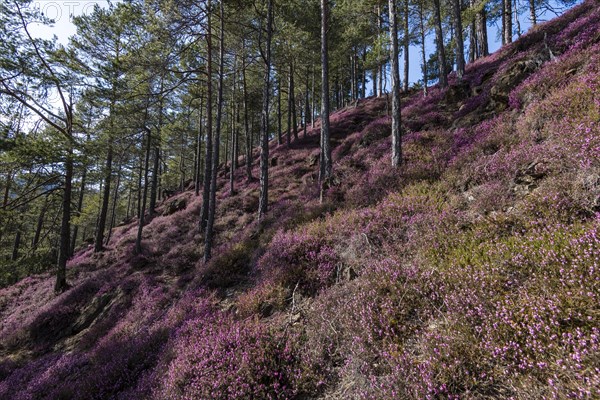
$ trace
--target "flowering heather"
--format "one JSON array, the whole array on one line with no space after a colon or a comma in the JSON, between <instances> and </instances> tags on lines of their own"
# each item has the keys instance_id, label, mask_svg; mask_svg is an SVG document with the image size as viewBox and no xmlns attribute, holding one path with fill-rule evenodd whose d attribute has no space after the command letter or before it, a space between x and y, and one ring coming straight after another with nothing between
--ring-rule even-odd
<instances>
[{"instance_id":1,"label":"flowering heather","mask_svg":"<svg viewBox=\"0 0 600 400\"><path fill-rule=\"evenodd\" d=\"M600 45L599 41L600 12L596 2L589 0L549 23L543 23L497 53L468 65L462 82L451 76L449 89L431 88L428 96L409 92L403 100L403 164L399 169L390 167L391 125L385 98L368 98L331 115L334 175L321 203L318 182L319 126L289 146L270 143L270 211L260 223L256 221L259 182L246 182L244 167L233 175L237 194L229 194L227 173L219 174L214 258L205 265L197 222L202 200L189 191L175 195L172 200L185 200L186 208L163 216L163 203L144 229L142 254L132 255L136 223L115 228L108 250L98 255L84 248L70 260L67 272L71 288L57 297L53 293L53 278L47 274L32 276L0 291L0 399L290 399L313 398L394 399L522 398L579 399L600 398ZM259 176L256 157L252 173Z\"/></svg>"}]
</instances>

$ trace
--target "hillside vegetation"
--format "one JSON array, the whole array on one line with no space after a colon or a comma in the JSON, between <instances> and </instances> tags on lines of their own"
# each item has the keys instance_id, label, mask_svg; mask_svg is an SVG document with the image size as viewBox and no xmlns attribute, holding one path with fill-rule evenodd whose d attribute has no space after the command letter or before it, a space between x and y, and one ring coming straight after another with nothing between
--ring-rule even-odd
<instances>
[{"instance_id":1,"label":"hillside vegetation","mask_svg":"<svg viewBox=\"0 0 600 400\"><path fill-rule=\"evenodd\" d=\"M448 89L404 93L402 102L404 160L400 170L390 167L390 105L385 97L364 99L335 113L331 118L335 178L320 203L318 184L319 125L288 147L272 144L270 210L264 221L256 223L259 182L248 182L241 168L236 175L237 194L229 194L227 174L221 174L215 231L217 246L208 265L202 261L202 241L197 229L201 199L188 190L166 200L144 231L144 254L133 256L137 223L118 227L107 251L94 254L92 248L81 249L69 262L67 279L72 288L55 297L51 274L33 275L0 291L0 399L208 399L231 398L278 399L573 398L600 398L600 8L597 1L590 0L552 21L540 25L491 56L469 64L462 82L451 75Z\"/></svg>"}]
</instances>

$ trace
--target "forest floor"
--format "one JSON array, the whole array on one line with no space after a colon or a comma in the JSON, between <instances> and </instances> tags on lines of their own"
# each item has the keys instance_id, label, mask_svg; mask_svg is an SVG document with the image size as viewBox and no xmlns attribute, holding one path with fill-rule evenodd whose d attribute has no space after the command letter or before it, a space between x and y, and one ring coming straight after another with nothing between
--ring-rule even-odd
<instances>
[{"instance_id":1,"label":"forest floor","mask_svg":"<svg viewBox=\"0 0 600 400\"><path fill-rule=\"evenodd\" d=\"M494 54L468 65L462 81L451 75L449 88L402 95L403 165L392 168L389 107L387 97L363 99L331 115L334 178L321 203L317 184L319 124L288 145L271 144L269 212L263 222L257 223L258 180L247 181L243 163L235 174L235 194L229 193L227 171L220 171L213 260L202 263L203 241L197 230L201 201L191 189L165 200L144 229L142 255L134 255L136 221L117 228L106 251L94 255L91 248L80 249L69 263L68 280L72 288L56 297L51 274L34 275L0 291L0 399L99 399L326 398L330 399L463 398L600 398L600 8L590 0L554 20L540 25ZM253 160L253 176L259 176L257 158Z\"/></svg>"}]
</instances>

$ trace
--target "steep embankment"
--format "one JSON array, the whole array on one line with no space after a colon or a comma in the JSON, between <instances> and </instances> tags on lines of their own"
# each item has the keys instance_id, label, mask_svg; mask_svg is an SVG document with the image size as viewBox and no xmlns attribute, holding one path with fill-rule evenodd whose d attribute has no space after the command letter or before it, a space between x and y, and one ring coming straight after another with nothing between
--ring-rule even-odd
<instances>
[{"instance_id":1,"label":"steep embankment","mask_svg":"<svg viewBox=\"0 0 600 400\"><path fill-rule=\"evenodd\" d=\"M403 99L404 164L398 171L390 168L390 128L385 99L367 99L332 116L336 178L322 205L317 198L318 129L289 146L272 147L271 212L262 225L255 223L258 182L247 183L241 169L236 176L237 195L229 195L225 176L221 176L215 259L206 266L201 261L201 241L196 231L200 202L190 191L177 195L171 215L157 216L145 227L143 256L132 256L135 225L120 227L108 250L97 256L84 249L70 262L69 279L74 288L54 298L51 275L33 276L0 291L0 398L20 399L193 398L595 398L600 396L600 237L600 9L596 1L588 1L558 19L544 24L495 54L470 65L462 83L452 79L448 90L433 88L425 99L417 92Z\"/></svg>"}]
</instances>

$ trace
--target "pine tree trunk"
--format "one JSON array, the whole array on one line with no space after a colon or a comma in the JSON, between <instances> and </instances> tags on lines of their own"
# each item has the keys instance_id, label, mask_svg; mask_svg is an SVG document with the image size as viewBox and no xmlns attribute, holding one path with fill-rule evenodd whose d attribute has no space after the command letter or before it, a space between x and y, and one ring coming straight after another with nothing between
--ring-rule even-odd
<instances>
[{"instance_id":1,"label":"pine tree trunk","mask_svg":"<svg viewBox=\"0 0 600 400\"><path fill-rule=\"evenodd\" d=\"M316 105L315 84L315 67L313 64L312 69L312 75L311 96L311 126L314 130L315 125L316 115Z\"/></svg>"},{"instance_id":2,"label":"pine tree trunk","mask_svg":"<svg viewBox=\"0 0 600 400\"><path fill-rule=\"evenodd\" d=\"M354 100L355 94L355 71L354 54L351 54L350 59L350 96L351 100Z\"/></svg>"},{"instance_id":3,"label":"pine tree trunk","mask_svg":"<svg viewBox=\"0 0 600 400\"><path fill-rule=\"evenodd\" d=\"M282 123L281 102L281 76L278 77L277 98L277 135L278 145L281 145L283 143L282 132Z\"/></svg>"},{"instance_id":4,"label":"pine tree trunk","mask_svg":"<svg viewBox=\"0 0 600 400\"><path fill-rule=\"evenodd\" d=\"M154 152L152 174L152 179L150 191L149 214L150 216L154 215L158 196L159 194L159 178L161 174L160 167L160 141L162 128L163 116L163 101L161 97L159 102L157 135L154 141ZM163 88L162 77L161 79L161 93Z\"/></svg>"},{"instance_id":5,"label":"pine tree trunk","mask_svg":"<svg viewBox=\"0 0 600 400\"><path fill-rule=\"evenodd\" d=\"M35 233L32 241L31 250L34 254L39 244L39 241L43 227L45 214L48 208L48 196L45 196L44 204L40 210L37 221ZM70 240L72 244L75 240ZM76 230L73 231L76 232Z\"/></svg>"},{"instance_id":6,"label":"pine tree trunk","mask_svg":"<svg viewBox=\"0 0 600 400\"><path fill-rule=\"evenodd\" d=\"M410 43L409 20L409 0L404 0L404 22L403 26L404 30L403 50L404 54L404 70L403 91L407 92L409 88L409 47Z\"/></svg>"},{"instance_id":7,"label":"pine tree trunk","mask_svg":"<svg viewBox=\"0 0 600 400\"><path fill-rule=\"evenodd\" d=\"M81 215L85 190L85 186L87 174L87 169L84 165L84 169L82 173L81 185L80 188L76 214L79 218ZM79 225L75 225L73 228L72 239L71 239L69 256L72 256L74 253L78 232Z\"/></svg>"},{"instance_id":8,"label":"pine tree trunk","mask_svg":"<svg viewBox=\"0 0 600 400\"><path fill-rule=\"evenodd\" d=\"M378 96L382 96L383 92L383 68L382 61L378 59L378 76L379 80L378 89ZM377 8L377 30L378 38L381 34L382 30L382 24L381 7L378 3Z\"/></svg>"},{"instance_id":9,"label":"pine tree trunk","mask_svg":"<svg viewBox=\"0 0 600 400\"><path fill-rule=\"evenodd\" d=\"M512 43L512 0L503 0L504 8L504 40L505 44Z\"/></svg>"},{"instance_id":10,"label":"pine tree trunk","mask_svg":"<svg viewBox=\"0 0 600 400\"><path fill-rule=\"evenodd\" d=\"M361 79L361 98L366 98L366 81L367 83L365 64L366 66L366 60L367 54L366 49L363 49L362 58Z\"/></svg>"},{"instance_id":11,"label":"pine tree trunk","mask_svg":"<svg viewBox=\"0 0 600 400\"><path fill-rule=\"evenodd\" d=\"M521 29L519 17L519 5L518 0L514 0L514 8L513 6L514 12L514 21L516 26L516 30L517 36L521 37Z\"/></svg>"},{"instance_id":12,"label":"pine tree trunk","mask_svg":"<svg viewBox=\"0 0 600 400\"><path fill-rule=\"evenodd\" d=\"M208 216L205 239L204 257L204 261L207 262L211 259L212 255L213 229L215 219L216 205L217 177L219 162L220 139L221 131L223 100L224 55L225 51L224 44L224 9L223 0L220 0L220 19L219 42L219 64L218 81L217 104L217 110L215 124L215 136L213 142L212 166L210 184L210 191Z\"/></svg>"},{"instance_id":13,"label":"pine tree trunk","mask_svg":"<svg viewBox=\"0 0 600 400\"><path fill-rule=\"evenodd\" d=\"M456 66L457 76L459 80L463 77L465 68L464 51L463 29L461 11L461 0L453 0L453 5L455 28L456 55Z\"/></svg>"},{"instance_id":14,"label":"pine tree trunk","mask_svg":"<svg viewBox=\"0 0 600 400\"><path fill-rule=\"evenodd\" d=\"M195 195L198 196L200 192L200 187L202 180L202 169L203 165L202 160L202 141L203 133L202 129L203 103L203 98L201 95L200 100L200 104L198 112L199 113L198 124L197 144L196 151L196 156L195 181Z\"/></svg>"},{"instance_id":15,"label":"pine tree trunk","mask_svg":"<svg viewBox=\"0 0 600 400\"><path fill-rule=\"evenodd\" d=\"M536 9L535 0L529 0L530 20L533 26L537 25L537 14Z\"/></svg>"},{"instance_id":16,"label":"pine tree trunk","mask_svg":"<svg viewBox=\"0 0 600 400\"><path fill-rule=\"evenodd\" d=\"M118 194L121 180L122 164L122 159L119 164L117 175L117 179L115 185L115 189L113 194L113 198L111 210L111 215L109 227L108 232L106 239L106 245L108 245L110 241L112 234L113 229L115 225L116 217L116 209L118 198Z\"/></svg>"},{"instance_id":17,"label":"pine tree trunk","mask_svg":"<svg viewBox=\"0 0 600 400\"><path fill-rule=\"evenodd\" d=\"M307 67L306 74L305 95L305 101L304 108L305 112L304 119L304 137L308 136L307 135L307 126L310 121L311 115L310 117L309 95L309 70Z\"/></svg>"},{"instance_id":18,"label":"pine tree trunk","mask_svg":"<svg viewBox=\"0 0 600 400\"><path fill-rule=\"evenodd\" d=\"M137 192L136 199L137 217L139 220L141 216L142 194L142 187L144 171L144 163L143 140L143 134L142 136L142 145L140 149L139 167L138 172Z\"/></svg>"},{"instance_id":19,"label":"pine tree trunk","mask_svg":"<svg viewBox=\"0 0 600 400\"><path fill-rule=\"evenodd\" d=\"M235 192L234 183L234 179L235 169L237 168L236 133L236 120L235 122L236 104L235 102L236 98L236 90L237 80L236 76L237 70L237 53L234 57L233 82L232 95L231 104L232 102L231 123L231 153L230 176L229 189L232 196Z\"/></svg>"},{"instance_id":20,"label":"pine tree trunk","mask_svg":"<svg viewBox=\"0 0 600 400\"><path fill-rule=\"evenodd\" d=\"M291 106L292 124L294 139L296 142L298 139L297 119L296 100L295 95L294 72L293 64L291 62L290 67L290 86Z\"/></svg>"},{"instance_id":21,"label":"pine tree trunk","mask_svg":"<svg viewBox=\"0 0 600 400\"><path fill-rule=\"evenodd\" d=\"M506 2L505 0L501 0L501 44L503 47L506 43L506 27L507 23L506 18ZM511 1L513 0L508 0Z\"/></svg>"},{"instance_id":22,"label":"pine tree trunk","mask_svg":"<svg viewBox=\"0 0 600 400\"><path fill-rule=\"evenodd\" d=\"M328 25L328 0L321 0L321 51L322 73L321 115L321 157L319 180L321 187L321 202L323 198L325 186L329 184L332 176L332 164L330 140L329 105L329 81L328 58L328 41L327 37Z\"/></svg>"},{"instance_id":23,"label":"pine tree trunk","mask_svg":"<svg viewBox=\"0 0 600 400\"><path fill-rule=\"evenodd\" d=\"M271 49L272 31L273 9L273 0L267 0L267 9L266 48L264 57L265 65L264 85L263 94L263 106L261 120L261 142L260 165L261 174L260 179L260 194L259 201L258 220L261 221L268 209L268 191L269 183L268 179L269 145L269 101L270 85L271 63ZM290 76L292 91L293 94L293 70L290 63ZM297 136L296 129L294 134Z\"/></svg>"},{"instance_id":24,"label":"pine tree trunk","mask_svg":"<svg viewBox=\"0 0 600 400\"><path fill-rule=\"evenodd\" d=\"M478 50L478 57L486 57L489 53L487 39L487 22L486 11L483 7L476 15L476 30L477 32L476 39Z\"/></svg>"},{"instance_id":25,"label":"pine tree trunk","mask_svg":"<svg viewBox=\"0 0 600 400\"><path fill-rule=\"evenodd\" d=\"M188 146L187 131L184 131L181 138L180 149L180 153L179 172L180 176L179 185L179 189L182 193L185 189L186 174L185 155L186 149Z\"/></svg>"},{"instance_id":26,"label":"pine tree trunk","mask_svg":"<svg viewBox=\"0 0 600 400\"><path fill-rule=\"evenodd\" d=\"M60 293L67 289L66 274L66 266L70 249L70 227L71 205L72 189L73 167L73 148L70 142L65 158L64 185L62 204L62 213L60 233L60 239L56 279L55 288L55 292ZM67 135L72 139L72 114L67 121Z\"/></svg>"},{"instance_id":27,"label":"pine tree trunk","mask_svg":"<svg viewBox=\"0 0 600 400\"><path fill-rule=\"evenodd\" d=\"M436 37L437 52L438 64L438 70L439 86L443 88L448 85L447 79L446 68L446 59L444 45L444 39L442 30L441 19L440 0L434 0L434 21Z\"/></svg>"},{"instance_id":28,"label":"pine tree trunk","mask_svg":"<svg viewBox=\"0 0 600 400\"><path fill-rule=\"evenodd\" d=\"M377 90L377 68L374 68L372 71L373 92L373 96L377 96L378 95Z\"/></svg>"},{"instance_id":29,"label":"pine tree trunk","mask_svg":"<svg viewBox=\"0 0 600 400\"><path fill-rule=\"evenodd\" d=\"M428 93L428 75L426 55L425 29L424 12L422 3L420 3L419 16L419 22L421 41L421 48L423 81L423 93L426 97Z\"/></svg>"},{"instance_id":30,"label":"pine tree trunk","mask_svg":"<svg viewBox=\"0 0 600 400\"><path fill-rule=\"evenodd\" d=\"M17 229L15 234L15 238L13 244L13 248L11 257L11 261L16 261L19 257L19 252L21 241L22 234L23 214L23 210L21 210L18 224Z\"/></svg>"},{"instance_id":31,"label":"pine tree trunk","mask_svg":"<svg viewBox=\"0 0 600 400\"><path fill-rule=\"evenodd\" d=\"M149 170L149 164L152 144L151 131L149 128L145 127L147 139L144 166L143 170L144 172L144 188L142 192L142 196L140 210L140 214L138 220L138 227L136 239L135 250L136 254L141 254L142 250L141 242L142 240L143 227L145 222L145 215L148 192L149 176L148 178ZM146 122L144 120L144 125Z\"/></svg>"},{"instance_id":32,"label":"pine tree trunk","mask_svg":"<svg viewBox=\"0 0 600 400\"><path fill-rule=\"evenodd\" d=\"M400 92L399 57L398 34L397 17L395 0L389 0L390 42L391 40L391 52L390 56L391 62L392 88L392 166L397 167L401 164L402 160L401 141L401 123Z\"/></svg>"},{"instance_id":33,"label":"pine tree trunk","mask_svg":"<svg viewBox=\"0 0 600 400\"><path fill-rule=\"evenodd\" d=\"M6 209L6 207L8 203L12 178L12 171L8 171L7 173L6 180L6 184L4 188L3 200L2 205L3 209ZM1 224L0 225L0 246L4 232L5 227L3 223ZM0 218L0 222L2 222L1 220Z\"/></svg>"},{"instance_id":34,"label":"pine tree trunk","mask_svg":"<svg viewBox=\"0 0 600 400\"><path fill-rule=\"evenodd\" d=\"M104 188L100 212L97 226L94 249L94 252L99 252L103 250L104 235L109 204L111 184L112 174L113 148L111 135L109 136L106 163L104 182Z\"/></svg>"},{"instance_id":35,"label":"pine tree trunk","mask_svg":"<svg viewBox=\"0 0 600 400\"><path fill-rule=\"evenodd\" d=\"M131 208L132 202L132 192L133 190L130 186L129 188L127 200L127 207L125 219L127 221L129 221L130 217Z\"/></svg>"},{"instance_id":36,"label":"pine tree trunk","mask_svg":"<svg viewBox=\"0 0 600 400\"><path fill-rule=\"evenodd\" d=\"M206 134L205 165L203 184L203 199L201 207L200 220L200 232L204 233L206 230L208 218L210 191L210 185L212 174L212 101L212 45L211 2L207 2L207 32L206 36L207 44L207 100Z\"/></svg>"},{"instance_id":37,"label":"pine tree trunk","mask_svg":"<svg viewBox=\"0 0 600 400\"><path fill-rule=\"evenodd\" d=\"M470 24L469 31L469 63L473 62L479 58L477 42L477 35L476 18L473 18ZM469 7L472 8L475 6L475 0L469 0Z\"/></svg>"},{"instance_id":38,"label":"pine tree trunk","mask_svg":"<svg viewBox=\"0 0 600 400\"><path fill-rule=\"evenodd\" d=\"M292 87L293 83L292 78L292 66L290 62L289 68L288 85L287 108L287 124L286 143L288 147L291 143L292 121L292 116L293 110L291 92L292 94Z\"/></svg>"},{"instance_id":39,"label":"pine tree trunk","mask_svg":"<svg viewBox=\"0 0 600 400\"><path fill-rule=\"evenodd\" d=\"M246 71L246 63L245 59L246 55L245 50L245 42L243 42L242 59L243 100L244 114L244 125L246 145L246 164L245 162L246 170L246 175L248 183L252 180L252 143L251 132L249 128L248 98L247 90Z\"/></svg>"}]
</instances>

